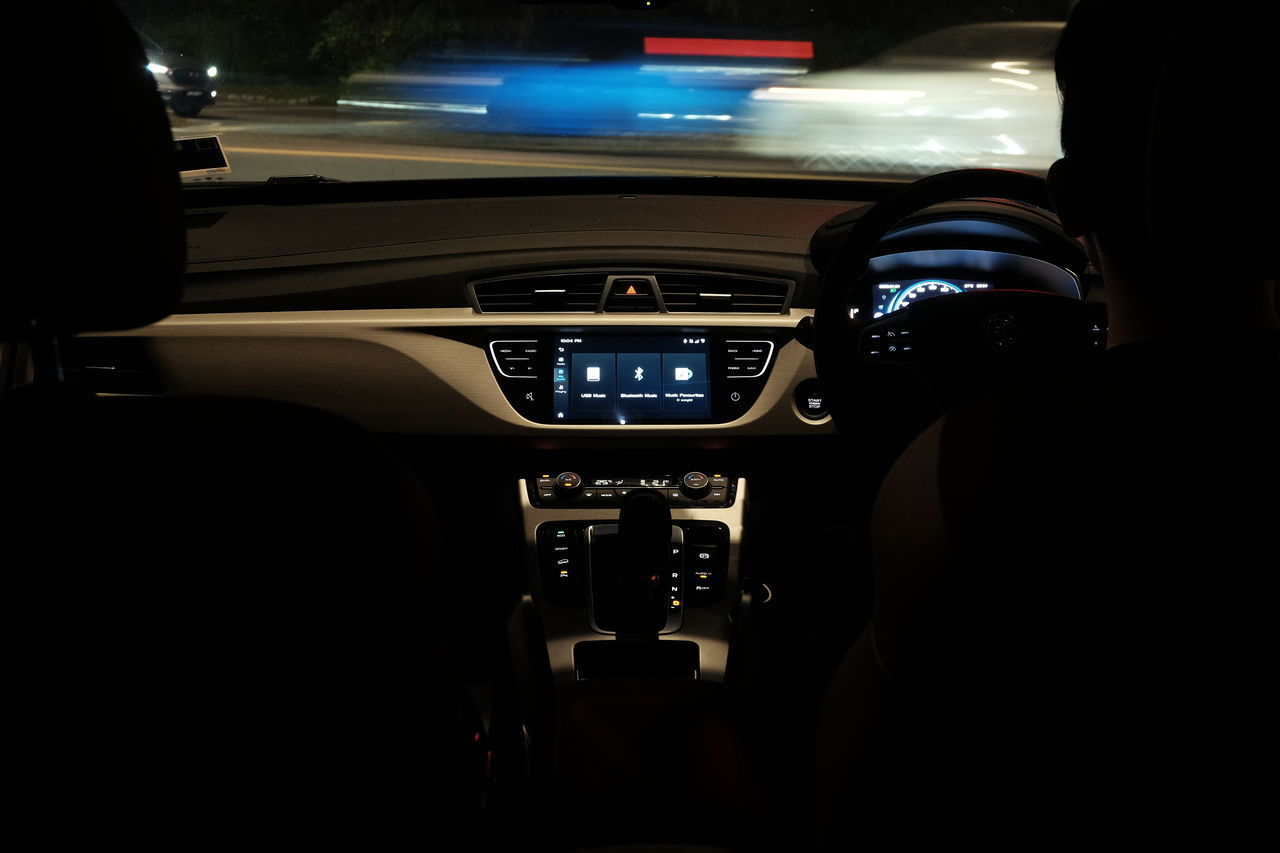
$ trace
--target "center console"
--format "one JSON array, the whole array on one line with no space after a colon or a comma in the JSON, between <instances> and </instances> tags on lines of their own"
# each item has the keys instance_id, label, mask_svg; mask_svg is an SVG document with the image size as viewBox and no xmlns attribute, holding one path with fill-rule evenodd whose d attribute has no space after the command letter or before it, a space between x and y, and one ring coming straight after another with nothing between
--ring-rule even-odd
<instances>
[{"instance_id":1,"label":"center console","mask_svg":"<svg viewBox=\"0 0 1280 853\"><path fill-rule=\"evenodd\" d=\"M585 839L614 837L625 820L642 836L631 802L650 803L643 812L659 838L683 821L689 830L744 826L756 810L745 744L737 732L740 703L749 692L750 602L740 577L749 482L741 469L717 467L725 457L709 431L686 428L737 422L759 401L791 329L747 324L736 326L494 326L483 339L495 381L515 412L552 435L563 426L568 437L547 442L546 449L564 455L553 467L523 471L517 490L528 589L509 628L517 672L528 673L522 723L544 799L537 812L550 822L577 827ZM643 457L586 446L577 454L571 448L581 427L600 425L594 439L629 434L649 437ZM709 437L704 451L687 442L661 457L664 428ZM697 801L702 812L689 812L686 804Z\"/></svg>"},{"instance_id":2,"label":"center console","mask_svg":"<svg viewBox=\"0 0 1280 853\"><path fill-rule=\"evenodd\" d=\"M747 481L727 471L684 471L576 470L531 472L519 485L530 587L545 636L553 677L559 683L632 675L722 681L726 671L732 626L729 615L737 602L738 577ZM655 630L657 642L625 650L618 640L620 604L616 592L621 553L619 513L629 494L638 490L661 496L670 508L671 522L663 564L653 567L653 582L660 582L664 613Z\"/></svg>"},{"instance_id":3,"label":"center console","mask_svg":"<svg viewBox=\"0 0 1280 853\"><path fill-rule=\"evenodd\" d=\"M532 749L535 789L547 792L534 809L559 838L569 831L583 847L604 840L707 836L715 840L746 825L759 809L750 767L753 760L740 733L730 654L739 620L739 571L748 480L736 472L718 469L648 470L618 467L531 471L518 482L530 595L520 609L538 629L530 641L547 654L537 664L517 658L517 667L537 670L541 685L525 704L540 710L525 717L525 736Z\"/></svg>"}]
</instances>

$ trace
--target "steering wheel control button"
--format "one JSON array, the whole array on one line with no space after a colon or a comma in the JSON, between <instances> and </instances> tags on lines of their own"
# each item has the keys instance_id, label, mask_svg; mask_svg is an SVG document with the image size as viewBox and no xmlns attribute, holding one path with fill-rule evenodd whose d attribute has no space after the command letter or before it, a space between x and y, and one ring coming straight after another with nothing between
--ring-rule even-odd
<instances>
[{"instance_id":1,"label":"steering wheel control button","mask_svg":"<svg viewBox=\"0 0 1280 853\"><path fill-rule=\"evenodd\" d=\"M897 319L888 321L879 321L864 329L860 341L860 349L862 357L869 360L910 360L914 351L914 338L910 325L902 320Z\"/></svg>"},{"instance_id":2,"label":"steering wheel control button","mask_svg":"<svg viewBox=\"0 0 1280 853\"><path fill-rule=\"evenodd\" d=\"M1095 319L1088 322L1088 345L1090 349L1100 351L1106 349L1108 325L1104 319Z\"/></svg>"},{"instance_id":3,"label":"steering wheel control button","mask_svg":"<svg viewBox=\"0 0 1280 853\"><path fill-rule=\"evenodd\" d=\"M828 416L829 412L826 395L819 380L811 378L805 380L798 384L794 392L794 400L797 411L803 418L813 421L822 420Z\"/></svg>"},{"instance_id":4,"label":"steering wheel control button","mask_svg":"<svg viewBox=\"0 0 1280 853\"><path fill-rule=\"evenodd\" d=\"M1002 354L1008 352L1018 345L1023 336L1022 329L1016 318L1011 314L1003 312L991 315L983 321L982 326L990 348L995 352Z\"/></svg>"}]
</instances>

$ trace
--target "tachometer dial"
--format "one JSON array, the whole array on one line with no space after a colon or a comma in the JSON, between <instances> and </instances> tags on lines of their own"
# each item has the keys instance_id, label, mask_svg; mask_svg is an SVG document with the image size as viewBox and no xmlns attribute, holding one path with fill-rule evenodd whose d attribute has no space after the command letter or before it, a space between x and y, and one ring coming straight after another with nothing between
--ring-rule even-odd
<instances>
[{"instance_id":1,"label":"tachometer dial","mask_svg":"<svg viewBox=\"0 0 1280 853\"><path fill-rule=\"evenodd\" d=\"M887 313L891 313L924 299L951 293L962 293L963 289L959 286L950 282L938 279L931 279L917 282L897 292L889 301Z\"/></svg>"},{"instance_id":2,"label":"tachometer dial","mask_svg":"<svg viewBox=\"0 0 1280 853\"><path fill-rule=\"evenodd\" d=\"M876 296L873 317L879 317L906 308L918 301L943 295L961 293L976 290L985 290L991 287L990 282L968 281L952 281L935 278L882 283L876 286Z\"/></svg>"}]
</instances>

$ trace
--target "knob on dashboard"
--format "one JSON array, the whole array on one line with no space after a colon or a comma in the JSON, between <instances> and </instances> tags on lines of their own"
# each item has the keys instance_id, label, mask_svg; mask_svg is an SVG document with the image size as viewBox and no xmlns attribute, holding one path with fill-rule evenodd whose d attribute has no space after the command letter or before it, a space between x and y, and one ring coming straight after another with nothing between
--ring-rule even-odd
<instances>
[{"instance_id":1,"label":"knob on dashboard","mask_svg":"<svg viewBox=\"0 0 1280 853\"><path fill-rule=\"evenodd\" d=\"M685 474L681 479L680 484L681 490L687 495L693 498L698 498L707 494L710 486L710 477L702 472L694 471Z\"/></svg>"},{"instance_id":2,"label":"knob on dashboard","mask_svg":"<svg viewBox=\"0 0 1280 853\"><path fill-rule=\"evenodd\" d=\"M557 491L563 494L575 494L582 488L583 482L582 477L578 474L574 472L562 472L556 478L555 483L555 487Z\"/></svg>"}]
</instances>

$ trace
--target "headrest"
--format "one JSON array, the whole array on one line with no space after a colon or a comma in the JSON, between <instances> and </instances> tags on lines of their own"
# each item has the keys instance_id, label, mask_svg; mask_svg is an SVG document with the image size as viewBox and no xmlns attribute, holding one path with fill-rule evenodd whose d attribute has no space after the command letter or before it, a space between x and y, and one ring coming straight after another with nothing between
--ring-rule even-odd
<instances>
[{"instance_id":1,"label":"headrest","mask_svg":"<svg viewBox=\"0 0 1280 853\"><path fill-rule=\"evenodd\" d=\"M1148 140L1147 223L1157 254L1218 278L1248 276L1275 277L1280 274L1280 255L1273 244L1280 231L1280 166L1275 160L1269 122L1273 115L1277 82L1273 12L1270 5L1233 0L1211 3L1182 0L1163 12L1173 16L1164 64L1158 77ZM1123 69L1118 69L1117 85L1123 86Z\"/></svg>"},{"instance_id":2,"label":"headrest","mask_svg":"<svg viewBox=\"0 0 1280 853\"><path fill-rule=\"evenodd\" d=\"M61 4L43 4L42 10L17 12L6 28L16 37L9 67L18 79L12 90L32 98L8 132L14 135L6 200L12 223L7 228L10 273L0 288L0 340L24 338L37 326L62 334L138 327L167 316L179 301L186 256L181 189L167 116L135 30L108 0L87 0L68 9Z\"/></svg>"}]
</instances>

